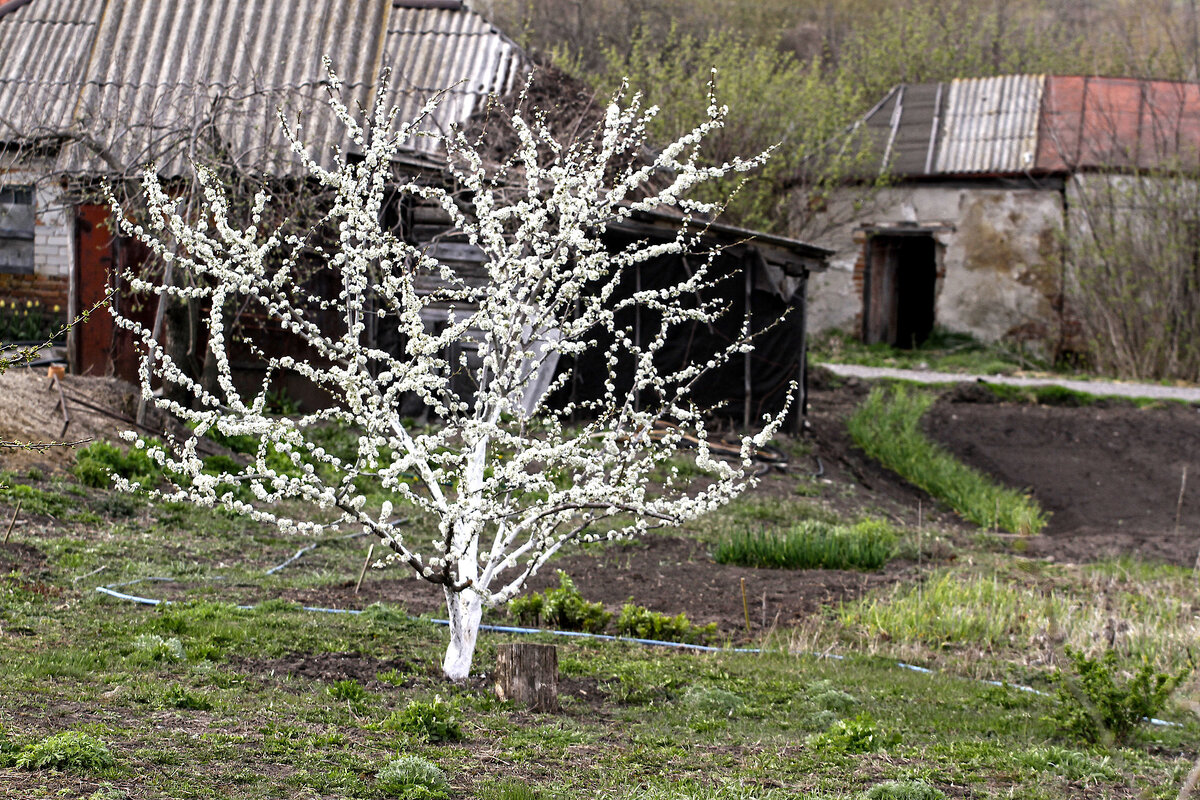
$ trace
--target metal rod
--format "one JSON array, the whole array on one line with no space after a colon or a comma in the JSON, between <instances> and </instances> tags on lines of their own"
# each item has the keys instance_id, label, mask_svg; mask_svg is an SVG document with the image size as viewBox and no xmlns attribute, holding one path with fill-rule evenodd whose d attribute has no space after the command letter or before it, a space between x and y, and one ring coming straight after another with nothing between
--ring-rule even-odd
<instances>
[{"instance_id":1,"label":"metal rod","mask_svg":"<svg viewBox=\"0 0 1200 800\"><path fill-rule=\"evenodd\" d=\"M745 578L741 578L741 591L743 602L744 611L747 634L750 635L751 633L750 623L748 609L748 605L746 593Z\"/></svg>"},{"instance_id":2,"label":"metal rod","mask_svg":"<svg viewBox=\"0 0 1200 800\"><path fill-rule=\"evenodd\" d=\"M1188 468L1189 467L1185 464L1182 469L1181 482L1177 505L1177 509L1175 521L1174 533L1177 535L1179 531L1181 519L1182 508L1186 487Z\"/></svg>"}]
</instances>

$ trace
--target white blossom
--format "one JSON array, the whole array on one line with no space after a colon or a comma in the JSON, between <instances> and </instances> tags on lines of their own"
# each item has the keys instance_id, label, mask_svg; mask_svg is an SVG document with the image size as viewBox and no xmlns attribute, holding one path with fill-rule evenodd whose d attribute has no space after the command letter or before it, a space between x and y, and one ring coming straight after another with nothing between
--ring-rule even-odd
<instances>
[{"instance_id":1,"label":"white blossom","mask_svg":"<svg viewBox=\"0 0 1200 800\"><path fill-rule=\"evenodd\" d=\"M470 668L482 605L506 602L567 543L626 537L700 516L731 500L750 482L750 456L775 433L783 415L763 419L761 432L742 440L741 458L733 463L714 458L690 390L697 377L750 347L740 340L710 360L663 371L654 357L683 326L706 325L723 311L717 303L687 303L712 283L711 258L698 257L692 274L667 287L628 292L633 269L694 250L700 236L692 215L720 210L686 197L697 184L760 165L765 155L713 167L698 164L700 142L724 122L726 110L713 103L707 121L648 158L647 127L658 109L642 107L640 96L619 94L608 107L596 138L556 142L537 113L512 116L518 150L505 164L489 166L468 136L455 129L440 137L448 181L393 184L391 165L412 140L436 99L417 118L395 127L395 111L380 103L365 121L340 99L332 73L331 107L362 154L323 166L285 122L285 130L311 178L334 197L325 218L336 230L334 241L312 242L270 227L272 199L264 191L255 196L248 226L240 227L219 176L201 167L196 174L207 208L189 219L151 167L144 172L145 224L135 224L114 201L118 224L193 279L164 287L136 274L127 275L132 291L169 295L203 308L217 377L215 391L189 376L162 344L132 318L117 321L146 345L139 372L144 397L194 426L192 437L146 447L149 455L182 481L163 498L227 508L291 533L310 534L346 526L370 532L390 549L387 564L399 563L444 588L452 628L444 673L462 681ZM382 224L385 202L392 191L442 207L460 233L484 253L485 285L469 284L424 250L401 240ZM229 306L251 307L305 344L310 360L262 355L268 373L258 392L241 392L233 376ZM548 405L549 391L570 378L555 371L560 357L585 359L592 369L630 368L633 383L622 389L610 374L600 398L557 408ZM677 236L608 252L602 236L611 224L663 206L683 209ZM334 405L292 419L265 412L270 378L289 369L328 392ZM226 435L258 439L258 450L240 470L205 475L196 438L212 428ZM713 476L705 485L650 491L651 474L678 450L689 433L698 443L696 462ZM303 255L320 252L337 271L343 288L336 298L311 296L299 280ZM431 553L419 554L390 517L402 504L439 521ZM455 396L447 377L462 366L449 358L452 344L472 343L480 360L470 397ZM334 423L359 431L353 454L335 454L313 443L313 430ZM415 395L439 417L440 426L408 429L398 410L404 395ZM386 353L369 345L364 320L373 309L377 325L394 327L404 351ZM662 320L640 343L617 317L637 304ZM299 500L325 512L324 523L287 516L283 500ZM366 476L391 496L377 512L357 487ZM178 386L198 399L194 408L153 391L160 383ZM431 295L418 292L415 274L439 275L444 287ZM335 309L345 323L339 330L320 325L315 309ZM445 326L431 330L424 321L435 308L444 309ZM281 473L267 464L274 453L299 468ZM249 486L252 501L228 486Z\"/></svg>"}]
</instances>

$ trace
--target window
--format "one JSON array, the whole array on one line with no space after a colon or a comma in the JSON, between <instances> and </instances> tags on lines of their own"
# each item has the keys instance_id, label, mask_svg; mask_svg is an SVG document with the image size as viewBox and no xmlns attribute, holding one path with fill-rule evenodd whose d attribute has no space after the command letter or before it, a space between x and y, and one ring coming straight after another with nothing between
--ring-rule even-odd
<instances>
[{"instance_id":1,"label":"window","mask_svg":"<svg viewBox=\"0 0 1200 800\"><path fill-rule=\"evenodd\" d=\"M24 186L0 186L0 273L32 274L34 270L34 208L32 187Z\"/></svg>"}]
</instances>

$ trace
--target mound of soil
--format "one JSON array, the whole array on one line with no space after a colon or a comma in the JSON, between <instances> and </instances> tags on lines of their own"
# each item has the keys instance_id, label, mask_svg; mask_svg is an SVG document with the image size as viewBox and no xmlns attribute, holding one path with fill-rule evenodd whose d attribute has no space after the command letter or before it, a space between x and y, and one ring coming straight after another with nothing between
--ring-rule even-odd
<instances>
[{"instance_id":1,"label":"mound of soil","mask_svg":"<svg viewBox=\"0 0 1200 800\"><path fill-rule=\"evenodd\" d=\"M1029 489L1051 516L1044 536L1029 540L1029 553L1076 561L1130 553L1190 566L1196 561L1200 535L1200 408L1172 404L1142 408L1118 404L1094 405L1076 408L1020 404L980 404L954 392L936 403L924 420L926 433L964 462L1015 488ZM1189 473L1181 506L1179 502L1184 468Z\"/></svg>"},{"instance_id":2,"label":"mound of soil","mask_svg":"<svg viewBox=\"0 0 1200 800\"><path fill-rule=\"evenodd\" d=\"M70 422L64 435L64 419L59 407L59 394L44 373L16 367L0 375L0 442L86 442L94 440L111 440L121 431L133 426L115 417L131 417L135 412L135 388L117 379L67 375L62 382ZM33 467L54 471L74 462L76 448L70 445L39 450L0 447L0 470L23 470Z\"/></svg>"}]
</instances>

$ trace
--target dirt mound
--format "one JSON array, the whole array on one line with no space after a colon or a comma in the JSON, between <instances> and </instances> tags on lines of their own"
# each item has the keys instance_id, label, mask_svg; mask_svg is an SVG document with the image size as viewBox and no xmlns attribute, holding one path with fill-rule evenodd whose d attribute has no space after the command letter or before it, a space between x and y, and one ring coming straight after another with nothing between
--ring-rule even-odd
<instances>
[{"instance_id":1,"label":"dirt mound","mask_svg":"<svg viewBox=\"0 0 1200 800\"><path fill-rule=\"evenodd\" d=\"M135 413L135 388L117 379L67 375L62 382L70 423L64 435L64 420L59 407L59 394L44 373L14 367L0 376L0 440L7 442L47 442L115 439L118 432L133 426L111 416L130 417ZM0 470L20 470L35 467L51 470L61 469L74 461L76 447L53 447L40 451L0 448Z\"/></svg>"},{"instance_id":2,"label":"dirt mound","mask_svg":"<svg viewBox=\"0 0 1200 800\"><path fill-rule=\"evenodd\" d=\"M1030 552L1073 560L1084 560L1130 552L1190 566L1196 561L1200 530L1200 408L1178 405L1141 408L1117 404L1076 408L1006 403L982 405L953 394L936 403L924 420L926 432L966 463L992 475L1007 485L1028 489L1052 516L1044 536L1030 541ZM1182 472L1188 470L1187 487L1179 507Z\"/></svg>"}]
</instances>

